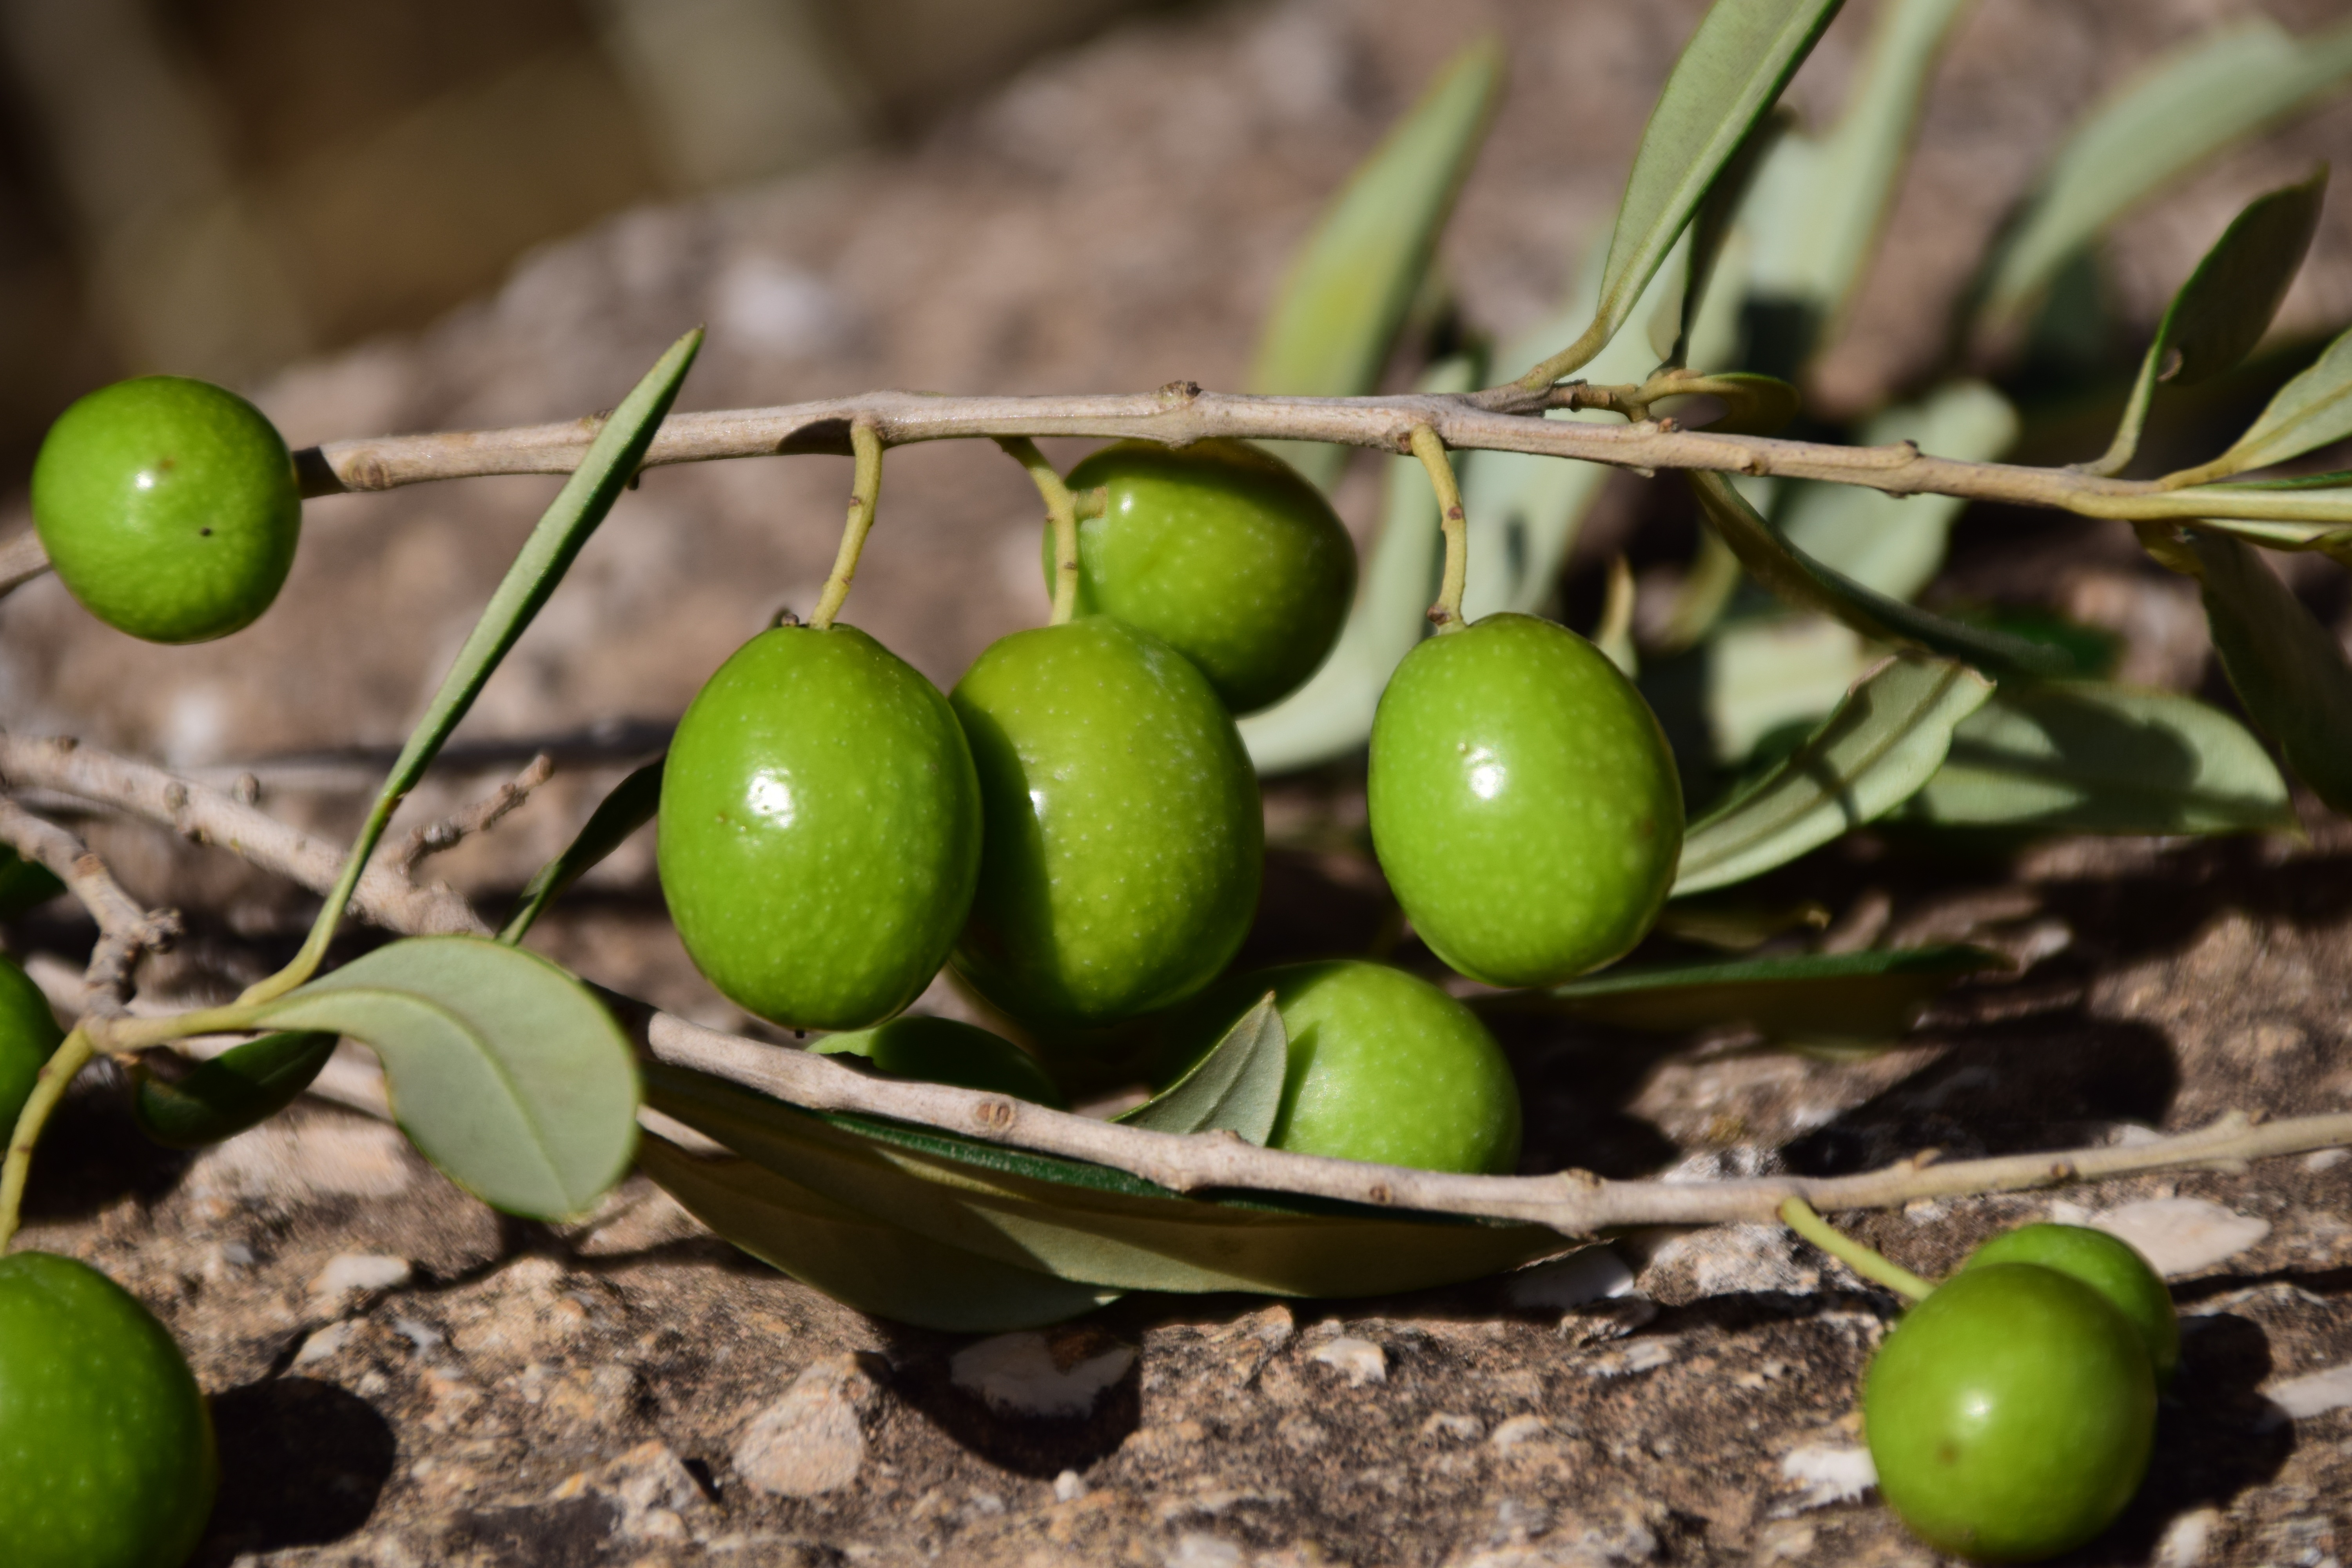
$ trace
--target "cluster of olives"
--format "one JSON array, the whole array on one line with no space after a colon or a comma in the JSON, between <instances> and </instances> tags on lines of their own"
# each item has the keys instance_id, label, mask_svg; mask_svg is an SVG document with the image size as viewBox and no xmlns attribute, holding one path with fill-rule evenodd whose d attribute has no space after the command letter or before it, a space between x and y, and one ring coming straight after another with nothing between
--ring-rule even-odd
<instances>
[{"instance_id":1,"label":"cluster of olives","mask_svg":"<svg viewBox=\"0 0 2352 1568\"><path fill-rule=\"evenodd\" d=\"M2127 1243L2097 1229L2042 1223L2007 1232L1976 1249L1958 1271L1906 1314L1878 1351L1866 1373L1863 1397L1865 1433L1883 1497L1914 1532L1937 1549L1985 1562L2031 1562L2073 1550L2109 1527L2137 1490L2153 1447L2157 1400L2179 1363L2179 1327L2168 1291L2152 1268Z\"/></svg>"},{"instance_id":2,"label":"cluster of olives","mask_svg":"<svg viewBox=\"0 0 2352 1568\"><path fill-rule=\"evenodd\" d=\"M1270 990L1290 1037L1290 1071L1275 1147L1453 1170L1507 1172L1518 1153L1518 1098L1498 1048L1473 1015L1433 984L1360 961L1308 964L1222 979L1255 917L1264 858L1262 803L1234 717L1272 704L1307 681L1337 640L1355 588L1351 542L1321 492L1274 456L1239 442L1210 440L1178 448L1131 441L1096 452L1068 475L1071 489L1095 498L1079 527L1076 617L1006 637L983 651L947 697L870 637L847 626L779 625L752 639L711 677L681 720L665 767L657 837L661 883L687 952L719 990L751 1014L793 1029L850 1032L819 1047L862 1055L881 1069L1057 1099L1037 1065L985 1031L887 1024L947 965L1078 1076L1149 1023L1162 1082L1178 1075ZM1373 842L1403 908L1432 949L1466 976L1507 986L1557 982L1618 957L1642 936L1664 900L1681 844L1680 789L1657 721L1628 680L1589 643L1551 622L1506 614L1426 641L1391 681L1372 739L1370 786Z\"/></svg>"}]
</instances>

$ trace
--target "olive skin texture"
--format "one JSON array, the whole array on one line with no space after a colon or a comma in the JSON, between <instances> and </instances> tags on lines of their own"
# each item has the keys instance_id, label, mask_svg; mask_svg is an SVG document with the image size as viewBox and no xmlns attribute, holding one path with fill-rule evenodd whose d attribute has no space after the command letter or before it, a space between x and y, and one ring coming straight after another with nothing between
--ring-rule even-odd
<instances>
[{"instance_id":1,"label":"olive skin texture","mask_svg":"<svg viewBox=\"0 0 2352 1568\"><path fill-rule=\"evenodd\" d=\"M1208 984L1237 951L1253 917L1262 879L1263 814L1255 778L1234 721L1199 670L1164 644L1110 617L1089 616L1010 635L984 651L950 695L978 770L985 821L979 889L951 962L989 1003L1023 1023L1049 1031L1088 1029L1176 1005Z\"/></svg>"},{"instance_id":2,"label":"olive skin texture","mask_svg":"<svg viewBox=\"0 0 2352 1568\"><path fill-rule=\"evenodd\" d=\"M14 961L0 956L0 1130L12 1129L37 1080L39 1069L62 1042L63 1034L42 991Z\"/></svg>"},{"instance_id":3,"label":"olive skin texture","mask_svg":"<svg viewBox=\"0 0 2352 1568\"><path fill-rule=\"evenodd\" d=\"M173 376L149 376L114 384L79 399L51 426L36 461L30 490L37 531L63 584L98 619L135 637L160 643L186 644L221 637L247 626L269 607L290 570L299 533L300 497L290 455L273 425L247 401L211 384Z\"/></svg>"},{"instance_id":4,"label":"olive skin texture","mask_svg":"<svg viewBox=\"0 0 2352 1568\"><path fill-rule=\"evenodd\" d=\"M1302 685L1331 651L1352 603L1357 575L1356 552L1344 526L1319 489L1276 457L1244 442L1213 437L1176 448L1148 441L1124 441L1088 456L1067 477L1072 489L1105 491L1104 512L1079 521L1078 612L1108 614L1165 642L1198 666L1231 710L1239 715L1269 706ZM1045 555L1050 586L1054 568L1052 530L1047 528Z\"/></svg>"},{"instance_id":5,"label":"olive skin texture","mask_svg":"<svg viewBox=\"0 0 2352 1568\"><path fill-rule=\"evenodd\" d=\"M1501 1049L1472 1011L1439 988L1402 970L1370 962L1343 960L1280 966L1223 980L1170 1025L1173 1050L1161 1079L1171 1083L1207 1053L1243 1014L1271 990L1288 1040L1284 1097L1267 1146L1292 1152L1466 1173L1509 1174L1516 1167L1522 1137L1521 1106L1516 1082Z\"/></svg>"},{"instance_id":6,"label":"olive skin texture","mask_svg":"<svg viewBox=\"0 0 2352 1568\"><path fill-rule=\"evenodd\" d=\"M2176 1308L2163 1279L2136 1249L2117 1237L2090 1227L2042 1223L2018 1227L1988 1240L1963 1261L1962 1269L1995 1263L2032 1263L2070 1275L2095 1289L2135 1327L2147 1351L2159 1391L2171 1384L2179 1358L2179 1332Z\"/></svg>"},{"instance_id":7,"label":"olive skin texture","mask_svg":"<svg viewBox=\"0 0 2352 1568\"><path fill-rule=\"evenodd\" d=\"M1068 1102L1044 1067L1013 1042L972 1025L936 1016L904 1016L869 1029L832 1035L810 1043L814 1053L856 1057L885 1075L998 1093L1066 1110Z\"/></svg>"},{"instance_id":8,"label":"olive skin texture","mask_svg":"<svg viewBox=\"0 0 2352 1568\"><path fill-rule=\"evenodd\" d=\"M1882 1495L1911 1531L1934 1548L1983 1562L2029 1562L2055 1555L2088 1542L2116 1520L2139 1486L2153 1444L2157 1395L2153 1373L2137 1331L2097 1290L2067 1274L2032 1264L1998 1263L1965 1269L1912 1309L1884 1342L1865 1375L1864 1423Z\"/></svg>"},{"instance_id":9,"label":"olive skin texture","mask_svg":"<svg viewBox=\"0 0 2352 1568\"><path fill-rule=\"evenodd\" d=\"M1646 932L1672 887L1685 826L1678 777L1661 727L1639 692L1592 644L1554 623L1507 612L1422 641L1397 668L1379 703L1370 742L1368 789L1371 836L1381 868L1416 932L1440 958L1464 975L1499 987L1556 984L1622 957Z\"/></svg>"},{"instance_id":10,"label":"olive skin texture","mask_svg":"<svg viewBox=\"0 0 2352 1568\"><path fill-rule=\"evenodd\" d=\"M77 1261L52 1254L24 1252L0 1258L0 1535L10 1568L178 1568L193 1552L213 1506L218 1480L214 1434L204 1396L171 1335L140 1303L104 1275Z\"/></svg>"},{"instance_id":11,"label":"olive skin texture","mask_svg":"<svg viewBox=\"0 0 2352 1568\"><path fill-rule=\"evenodd\" d=\"M962 732L943 697L926 679L861 630L837 624L828 628L779 626L752 638L713 675L682 717L664 766L657 830L658 873L673 920L692 961L721 993L750 1013L790 1028L857 1029L891 1016L910 1003L937 973L970 906L980 858L980 793Z\"/></svg>"}]
</instances>

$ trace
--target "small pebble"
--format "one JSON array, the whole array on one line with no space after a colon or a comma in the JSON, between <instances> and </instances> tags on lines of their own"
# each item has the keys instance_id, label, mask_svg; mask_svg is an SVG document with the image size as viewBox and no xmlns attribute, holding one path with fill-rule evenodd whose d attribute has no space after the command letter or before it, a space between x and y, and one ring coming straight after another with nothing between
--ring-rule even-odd
<instances>
[{"instance_id":1,"label":"small pebble","mask_svg":"<svg viewBox=\"0 0 2352 1568\"><path fill-rule=\"evenodd\" d=\"M1387 1356L1381 1346L1368 1340L1351 1336L1341 1336L1328 1341L1311 1352L1311 1359L1343 1373L1350 1386L1359 1387L1370 1384L1385 1383L1387 1379Z\"/></svg>"}]
</instances>

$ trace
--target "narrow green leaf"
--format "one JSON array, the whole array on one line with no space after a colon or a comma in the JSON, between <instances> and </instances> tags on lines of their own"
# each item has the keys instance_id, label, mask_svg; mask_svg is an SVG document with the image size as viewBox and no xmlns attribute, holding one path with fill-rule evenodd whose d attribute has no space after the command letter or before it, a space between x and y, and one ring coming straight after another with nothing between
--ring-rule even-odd
<instances>
[{"instance_id":1,"label":"narrow green leaf","mask_svg":"<svg viewBox=\"0 0 2352 1568\"><path fill-rule=\"evenodd\" d=\"M2039 300L2060 269L2112 221L2221 149L2334 88L2352 72L2352 23L2296 37L2263 17L2215 29L2161 59L2093 109L2070 133L1990 260L1979 292L1979 327L1999 329L2017 321Z\"/></svg>"},{"instance_id":2,"label":"narrow green leaf","mask_svg":"<svg viewBox=\"0 0 2352 1568\"><path fill-rule=\"evenodd\" d=\"M1617 969L1542 992L1500 994L1481 1005L1497 1010L1535 1009L1636 1030L1673 1034L1727 1024L1746 1024L1777 1039L1884 1040L1906 1031L1921 1005L1968 975L2011 967L2001 955L1973 946L1946 945L1906 950L1727 960Z\"/></svg>"},{"instance_id":3,"label":"narrow green leaf","mask_svg":"<svg viewBox=\"0 0 2352 1568\"><path fill-rule=\"evenodd\" d=\"M1287 1037L1271 992L1234 1023L1219 1043L1181 1078L1150 1100L1117 1118L1120 1121L1157 1131L1181 1134L1219 1130L1231 1131L1251 1143L1264 1147L1279 1112L1287 1066Z\"/></svg>"},{"instance_id":4,"label":"narrow green leaf","mask_svg":"<svg viewBox=\"0 0 2352 1568\"><path fill-rule=\"evenodd\" d=\"M1541 386L1588 364L1616 334L1719 174L1768 110L1842 4L1842 0L1716 0L1681 56L1653 109L1619 210L1592 321L1575 342L1521 377L1523 385Z\"/></svg>"},{"instance_id":5,"label":"narrow green leaf","mask_svg":"<svg viewBox=\"0 0 2352 1568\"><path fill-rule=\"evenodd\" d=\"M1498 41L1486 37L1456 54L1414 109L1360 165L1295 260L1263 328L1248 385L1255 392L1299 395L1357 396L1372 392L1435 251L1439 237L1486 134L1502 79L1505 58ZM1346 459L1344 448L1313 442L1268 443L1312 479L1328 489Z\"/></svg>"},{"instance_id":6,"label":"narrow green leaf","mask_svg":"<svg viewBox=\"0 0 2352 1568\"><path fill-rule=\"evenodd\" d=\"M2294 822L2284 783L2258 741L2228 715L2185 696L2093 682L2057 682L2005 689L1958 727L1944 768L1906 805L1905 818L1944 826L2110 834L2201 834L2285 827Z\"/></svg>"},{"instance_id":7,"label":"narrow green leaf","mask_svg":"<svg viewBox=\"0 0 2352 1568\"><path fill-rule=\"evenodd\" d=\"M941 1331L988 1333L1043 1326L1072 1318L1116 1299L1120 1291L1072 1282L929 1239L885 1219L837 1204L777 1173L739 1158L702 1159L649 1134L637 1149L638 1165L701 1222L740 1249L858 1310Z\"/></svg>"},{"instance_id":8,"label":"narrow green leaf","mask_svg":"<svg viewBox=\"0 0 2352 1568\"><path fill-rule=\"evenodd\" d=\"M1285 1295L1333 1296L1383 1294L1473 1279L1567 1249L1567 1240L1541 1226L1485 1224L1299 1202L1218 1202L1178 1196L1112 1171L964 1141L925 1130L820 1117L715 1079L653 1063L646 1070L651 1102L656 1108L761 1166L845 1206L1008 1265L1109 1289L1195 1292L1239 1289Z\"/></svg>"},{"instance_id":9,"label":"narrow green leaf","mask_svg":"<svg viewBox=\"0 0 2352 1568\"><path fill-rule=\"evenodd\" d=\"M2320 216L2328 172L2324 164L2309 178L2254 198L2225 230L2172 300L2146 355L2109 450L2084 470L2100 476L2120 473L2134 457L2157 383L2192 384L2238 365L2264 335L2306 254Z\"/></svg>"},{"instance_id":10,"label":"narrow green leaf","mask_svg":"<svg viewBox=\"0 0 2352 1568\"><path fill-rule=\"evenodd\" d=\"M1685 476L1699 499L1705 516L1752 577L1791 606L1822 613L1877 641L1916 647L1966 662L1996 676L2064 674L2072 664L2063 654L2042 644L1950 620L1873 591L1794 550L1738 491L1726 475L1693 471Z\"/></svg>"},{"instance_id":11,"label":"narrow green leaf","mask_svg":"<svg viewBox=\"0 0 2352 1568\"><path fill-rule=\"evenodd\" d=\"M339 1044L333 1034L280 1032L241 1044L205 1062L174 1083L142 1071L132 1100L133 1117L144 1136L165 1147L193 1149L226 1141L284 1110L314 1081Z\"/></svg>"},{"instance_id":12,"label":"narrow green leaf","mask_svg":"<svg viewBox=\"0 0 2352 1568\"><path fill-rule=\"evenodd\" d=\"M2217 654L2235 692L2255 723L2276 742L2294 773L2334 811L2352 815L2352 668L2341 645L2249 546L2236 540L2199 531L2189 530L2187 542L2201 569L2202 596Z\"/></svg>"},{"instance_id":13,"label":"narrow green leaf","mask_svg":"<svg viewBox=\"0 0 2352 1568\"><path fill-rule=\"evenodd\" d=\"M2336 339L2319 359L2283 386L2243 436L2220 458L2187 475L2171 476L2173 483L2195 482L2272 466L2352 435L2352 330Z\"/></svg>"},{"instance_id":14,"label":"narrow green leaf","mask_svg":"<svg viewBox=\"0 0 2352 1568\"><path fill-rule=\"evenodd\" d=\"M1693 894L1740 881L1787 862L1893 809L1922 786L1942 764L1956 725L1985 703L1992 685L1958 662L1913 657L1891 660L1863 681L1798 750L1745 793L1693 826L1686 834L1673 895Z\"/></svg>"},{"instance_id":15,"label":"narrow green leaf","mask_svg":"<svg viewBox=\"0 0 2352 1568\"><path fill-rule=\"evenodd\" d=\"M560 1218L583 1212L625 1173L634 1149L639 1086L630 1042L608 1012L580 981L551 962L518 948L470 936L438 936L394 942L256 1011L264 1024L344 1035L368 1044L383 1063L396 1120L419 1150L455 1182L501 1210L530 1217Z\"/></svg>"},{"instance_id":16,"label":"narrow green leaf","mask_svg":"<svg viewBox=\"0 0 2352 1568\"><path fill-rule=\"evenodd\" d=\"M546 863L526 887L498 940L510 944L520 942L547 907L583 875L615 852L626 839L656 816L665 759L658 758L633 771L602 800L572 842L554 858Z\"/></svg>"}]
</instances>

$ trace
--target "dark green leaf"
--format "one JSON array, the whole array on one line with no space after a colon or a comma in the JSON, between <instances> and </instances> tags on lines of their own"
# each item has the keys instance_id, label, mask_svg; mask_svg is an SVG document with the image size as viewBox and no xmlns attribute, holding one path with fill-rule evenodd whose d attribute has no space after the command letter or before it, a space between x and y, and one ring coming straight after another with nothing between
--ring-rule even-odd
<instances>
[{"instance_id":1,"label":"dark green leaf","mask_svg":"<svg viewBox=\"0 0 2352 1568\"><path fill-rule=\"evenodd\" d=\"M1886 952L1796 955L1620 969L1541 992L1501 994L1484 1005L1501 1009L1530 1008L1643 1031L1675 1033L1727 1024L1746 1024L1775 1038L1816 1041L1888 1039L1906 1031L1921 1005L1969 974L2010 968L2008 959L1972 945L1948 945Z\"/></svg>"},{"instance_id":2,"label":"dark green leaf","mask_svg":"<svg viewBox=\"0 0 2352 1568\"><path fill-rule=\"evenodd\" d=\"M133 1118L150 1140L169 1148L194 1148L226 1141L284 1110L314 1081L339 1044L334 1034L280 1032L247 1041L202 1063L176 1082L142 1072L133 1097Z\"/></svg>"},{"instance_id":3,"label":"dark green leaf","mask_svg":"<svg viewBox=\"0 0 2352 1568\"><path fill-rule=\"evenodd\" d=\"M261 1023L346 1035L369 1046L383 1062L396 1120L420 1151L452 1179L498 1208L530 1217L560 1218L583 1212L625 1173L634 1147L639 1082L629 1041L603 1005L572 975L537 954L478 937L442 936L397 941L256 1010Z\"/></svg>"},{"instance_id":4,"label":"dark green leaf","mask_svg":"<svg viewBox=\"0 0 2352 1568\"><path fill-rule=\"evenodd\" d=\"M1956 725L1985 702L1993 687L1962 664L1916 657L1891 660L1860 684L1797 751L1741 795L1689 827L1673 891L1677 897L1725 886L1781 865L1885 813L1917 791L1942 764Z\"/></svg>"},{"instance_id":5,"label":"dark green leaf","mask_svg":"<svg viewBox=\"0 0 2352 1568\"><path fill-rule=\"evenodd\" d=\"M2276 576L2255 551L2237 540L2191 529L2187 542L2201 569L2203 600L2216 651L2233 689L2256 724L2276 740L2291 768L2333 810L2352 815L2352 668L2339 641Z\"/></svg>"},{"instance_id":6,"label":"dark green leaf","mask_svg":"<svg viewBox=\"0 0 2352 1568\"><path fill-rule=\"evenodd\" d=\"M2259 742L2231 717L2185 696L2086 682L2007 687L1958 729L1944 769L1906 806L1906 817L1946 826L2116 834L2196 834L2290 826L2294 820L2284 783Z\"/></svg>"},{"instance_id":7,"label":"dark green leaf","mask_svg":"<svg viewBox=\"0 0 2352 1568\"><path fill-rule=\"evenodd\" d=\"M0 919L13 919L67 891L61 880L38 862L27 860L15 851L0 846Z\"/></svg>"},{"instance_id":8,"label":"dark green leaf","mask_svg":"<svg viewBox=\"0 0 2352 1568\"><path fill-rule=\"evenodd\" d=\"M1716 0L1679 58L1651 113L1617 216L1592 321L1573 343L1521 377L1522 384L1538 387L1586 365L1614 337L1713 184L1835 14L1843 0Z\"/></svg>"},{"instance_id":9,"label":"dark green leaf","mask_svg":"<svg viewBox=\"0 0 2352 1568\"><path fill-rule=\"evenodd\" d=\"M1213 1048L1171 1086L1116 1120L1156 1131L1181 1134L1221 1130L1233 1131L1251 1143L1264 1146L1279 1113L1287 1065L1287 1037L1271 992L1235 1022Z\"/></svg>"},{"instance_id":10,"label":"dark green leaf","mask_svg":"<svg viewBox=\"0 0 2352 1568\"><path fill-rule=\"evenodd\" d=\"M580 877L614 853L626 839L656 816L665 760L657 758L630 773L598 805L570 845L533 877L498 940L509 943L519 943L545 909Z\"/></svg>"},{"instance_id":11,"label":"dark green leaf","mask_svg":"<svg viewBox=\"0 0 2352 1568\"><path fill-rule=\"evenodd\" d=\"M2352 330L2336 339L2318 360L2283 386L2243 436L2218 458L2185 475L2171 476L2174 483L2197 482L2272 466L2352 435Z\"/></svg>"},{"instance_id":12,"label":"dark green leaf","mask_svg":"<svg viewBox=\"0 0 2352 1568\"><path fill-rule=\"evenodd\" d=\"M661 1138L647 1136L637 1150L638 1165L706 1226L744 1251L859 1310L946 1332L999 1332L1051 1324L1083 1313L1119 1296L1117 1290L1067 1281L974 1252L937 1243L887 1220L839 1205L775 1172L738 1158L699 1159Z\"/></svg>"},{"instance_id":13,"label":"dark green leaf","mask_svg":"<svg viewBox=\"0 0 2352 1568\"><path fill-rule=\"evenodd\" d=\"M1425 274L1455 198L1484 139L1502 79L1504 55L1497 41L1484 37L1458 53L1407 119L1394 128L1357 170L1296 259L1265 324L1249 380L1251 390L1268 394L1343 396L1371 393ZM1309 478L1328 488L1345 459L1344 448L1317 443L1269 443Z\"/></svg>"}]
</instances>

